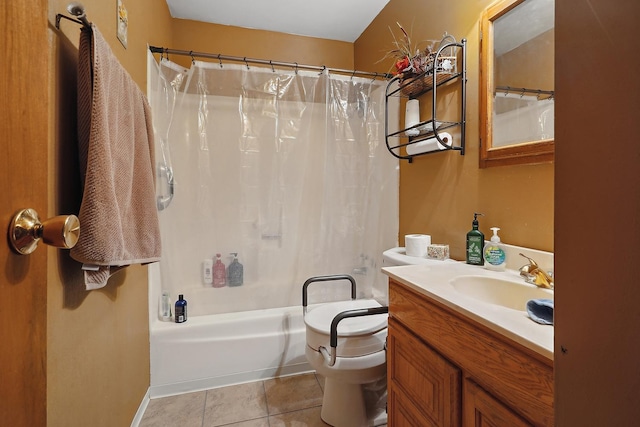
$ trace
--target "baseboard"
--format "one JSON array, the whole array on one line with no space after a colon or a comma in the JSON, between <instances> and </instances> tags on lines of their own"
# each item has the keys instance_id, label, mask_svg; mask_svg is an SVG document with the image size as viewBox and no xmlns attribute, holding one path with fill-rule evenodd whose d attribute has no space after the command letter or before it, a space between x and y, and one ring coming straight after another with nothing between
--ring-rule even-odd
<instances>
[{"instance_id":1,"label":"baseboard","mask_svg":"<svg viewBox=\"0 0 640 427\"><path fill-rule=\"evenodd\" d=\"M307 362L297 364L255 371L232 374L220 377L201 379L177 383L151 386L148 393L149 398L151 399L210 389L274 378L301 374L314 371ZM132 427L136 427L132 423Z\"/></svg>"},{"instance_id":2,"label":"baseboard","mask_svg":"<svg viewBox=\"0 0 640 427\"><path fill-rule=\"evenodd\" d=\"M131 426L132 427L138 427L143 417L147 407L150 401L150 388L148 388L148 389L142 400L136 413L132 421Z\"/></svg>"}]
</instances>

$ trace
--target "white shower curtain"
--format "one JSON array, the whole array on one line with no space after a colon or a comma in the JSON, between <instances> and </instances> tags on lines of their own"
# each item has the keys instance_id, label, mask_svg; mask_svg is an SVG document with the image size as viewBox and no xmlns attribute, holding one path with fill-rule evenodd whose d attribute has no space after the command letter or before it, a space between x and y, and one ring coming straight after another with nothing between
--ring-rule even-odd
<instances>
[{"instance_id":1,"label":"white shower curtain","mask_svg":"<svg viewBox=\"0 0 640 427\"><path fill-rule=\"evenodd\" d=\"M360 297L374 295L383 301L387 295L379 272L382 251L397 244L397 203L398 193L397 160L386 151L384 140L384 82L303 71L287 71L243 65L194 62L173 109L169 108L178 67L158 65L149 53L149 69L161 76L149 77L149 93L156 132L161 135L168 126L167 138L159 138L161 153L170 152L175 194L169 206L160 212L163 252L161 263L162 288L174 295L185 294L191 315L232 312L300 305L302 284L309 276L329 274L352 274L356 280ZM202 282L203 260L215 258L218 252L227 266L235 252L244 267L244 284L238 287L215 288ZM331 300L348 296L346 284L335 286L319 284L310 287L310 301ZM166 166L168 155L157 157L160 166Z\"/></svg>"}]
</instances>

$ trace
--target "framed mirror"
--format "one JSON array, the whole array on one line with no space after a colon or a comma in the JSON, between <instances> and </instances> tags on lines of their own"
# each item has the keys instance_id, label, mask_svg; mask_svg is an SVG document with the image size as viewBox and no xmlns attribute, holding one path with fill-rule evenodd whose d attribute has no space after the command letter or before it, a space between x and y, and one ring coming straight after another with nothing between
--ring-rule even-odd
<instances>
[{"instance_id":1,"label":"framed mirror","mask_svg":"<svg viewBox=\"0 0 640 427\"><path fill-rule=\"evenodd\" d=\"M482 14L480 50L480 168L507 165L552 162L554 157L554 0L501 0L488 7Z\"/></svg>"}]
</instances>

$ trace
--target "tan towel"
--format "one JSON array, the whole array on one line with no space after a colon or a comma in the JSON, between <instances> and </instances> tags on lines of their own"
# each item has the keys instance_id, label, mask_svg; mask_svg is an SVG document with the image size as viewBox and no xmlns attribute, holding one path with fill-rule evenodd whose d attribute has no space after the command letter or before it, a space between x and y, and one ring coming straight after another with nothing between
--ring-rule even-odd
<instances>
[{"instance_id":1,"label":"tan towel","mask_svg":"<svg viewBox=\"0 0 640 427\"><path fill-rule=\"evenodd\" d=\"M81 229L78 243L71 251L71 257L85 264L85 284L88 290L105 286L110 275L123 267L131 264L155 262L160 258L161 248L159 227L155 196L155 182L153 148L153 133L150 110L146 97L119 62L94 24L90 29L83 27L80 38L78 76L78 130L80 167L84 185L82 202L79 214Z\"/></svg>"}]
</instances>

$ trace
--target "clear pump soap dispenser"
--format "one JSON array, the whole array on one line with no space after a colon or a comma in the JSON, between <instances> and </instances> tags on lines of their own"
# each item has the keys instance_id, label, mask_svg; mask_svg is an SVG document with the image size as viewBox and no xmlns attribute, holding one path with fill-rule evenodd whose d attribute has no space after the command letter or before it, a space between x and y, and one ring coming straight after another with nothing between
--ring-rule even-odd
<instances>
[{"instance_id":1,"label":"clear pump soap dispenser","mask_svg":"<svg viewBox=\"0 0 640 427\"><path fill-rule=\"evenodd\" d=\"M484 266L488 269L500 271L504 270L506 266L506 254L505 249L498 234L500 228L496 227L492 227L493 235L490 240L485 246L483 252L485 262Z\"/></svg>"}]
</instances>

